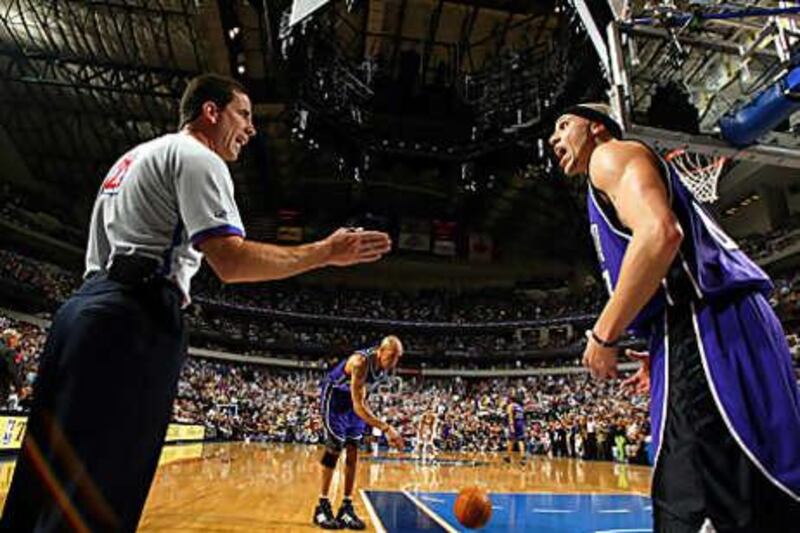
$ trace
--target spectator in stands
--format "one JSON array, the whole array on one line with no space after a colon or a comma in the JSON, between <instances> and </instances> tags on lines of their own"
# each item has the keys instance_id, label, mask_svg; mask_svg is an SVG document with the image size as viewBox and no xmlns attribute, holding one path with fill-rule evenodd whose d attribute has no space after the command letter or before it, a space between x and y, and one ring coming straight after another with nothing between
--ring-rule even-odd
<instances>
[{"instance_id":1,"label":"spectator in stands","mask_svg":"<svg viewBox=\"0 0 800 533\"><path fill-rule=\"evenodd\" d=\"M22 389L23 384L19 375L19 365L22 359L21 355L19 351L21 335L16 329L8 328L2 332L2 337L0 337L0 392L4 395L9 393L9 389L13 386L13 390L11 392L15 394Z\"/></svg>"}]
</instances>

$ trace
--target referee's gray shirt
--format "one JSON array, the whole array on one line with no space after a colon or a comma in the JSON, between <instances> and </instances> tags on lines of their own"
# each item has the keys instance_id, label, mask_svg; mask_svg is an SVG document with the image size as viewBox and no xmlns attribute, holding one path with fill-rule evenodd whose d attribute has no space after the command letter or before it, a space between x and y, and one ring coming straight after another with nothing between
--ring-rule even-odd
<instances>
[{"instance_id":1,"label":"referee's gray shirt","mask_svg":"<svg viewBox=\"0 0 800 533\"><path fill-rule=\"evenodd\" d=\"M183 293L185 305L189 302L190 280L200 267L202 255L196 247L207 237L221 235L246 235L234 198L233 183L227 165L219 156L191 135L182 132L165 135L139 145L127 153L115 163L103 182L94 205L87 248L85 277L108 269L114 255L138 255L153 258L161 262L162 275L176 283Z\"/></svg>"}]
</instances>

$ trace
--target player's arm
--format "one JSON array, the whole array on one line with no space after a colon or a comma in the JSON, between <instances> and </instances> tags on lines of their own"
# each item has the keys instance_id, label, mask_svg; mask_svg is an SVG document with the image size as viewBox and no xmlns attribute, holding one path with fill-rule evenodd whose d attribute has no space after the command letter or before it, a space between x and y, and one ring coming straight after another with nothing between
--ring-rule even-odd
<instances>
[{"instance_id":1,"label":"player's arm","mask_svg":"<svg viewBox=\"0 0 800 533\"><path fill-rule=\"evenodd\" d=\"M216 274L226 283L266 281L290 277L314 269L330 265L345 266L359 263L376 261L390 250L391 242L385 233L374 231L353 231L341 229L324 239L317 242L296 246L283 246L247 240L237 235L216 236L207 238L198 245Z\"/></svg>"},{"instance_id":2,"label":"player's arm","mask_svg":"<svg viewBox=\"0 0 800 533\"><path fill-rule=\"evenodd\" d=\"M508 420L509 426L514 426L514 421L513 408L512 404L509 403L507 406L506 411L507 409Z\"/></svg>"},{"instance_id":3,"label":"player's arm","mask_svg":"<svg viewBox=\"0 0 800 533\"><path fill-rule=\"evenodd\" d=\"M632 239L624 256L617 285L594 326L594 334L607 341L618 339L656 291L678 252L683 236L681 227L671 208L667 190L659 168L659 162L651 152L643 146L631 144L613 147L605 145L598 148L592 159L590 171L594 184L608 195L620 219L632 232Z\"/></svg>"},{"instance_id":4,"label":"player's arm","mask_svg":"<svg viewBox=\"0 0 800 533\"><path fill-rule=\"evenodd\" d=\"M366 399L367 389L365 385L368 368L367 359L359 354L353 354L348 360L346 366L350 373L351 379L351 393L354 412L369 425L377 428L386 433L391 425L376 417L367 404Z\"/></svg>"},{"instance_id":5,"label":"player's arm","mask_svg":"<svg viewBox=\"0 0 800 533\"><path fill-rule=\"evenodd\" d=\"M402 450L404 444L403 438L390 424L377 418L368 406L366 402L366 398L367 390L365 385L368 368L368 363L365 357L355 354L351 356L346 364L346 369L350 372L351 378L351 395L355 413L369 425L380 429L385 435L390 445Z\"/></svg>"}]
</instances>

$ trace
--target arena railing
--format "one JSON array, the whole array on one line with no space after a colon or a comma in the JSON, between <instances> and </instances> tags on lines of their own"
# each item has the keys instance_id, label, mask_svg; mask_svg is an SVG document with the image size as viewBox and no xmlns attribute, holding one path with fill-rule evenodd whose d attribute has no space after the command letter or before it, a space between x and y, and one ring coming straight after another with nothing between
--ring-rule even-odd
<instances>
[{"instance_id":1,"label":"arena railing","mask_svg":"<svg viewBox=\"0 0 800 533\"><path fill-rule=\"evenodd\" d=\"M226 302L195 296L194 302L206 308L225 312L269 318L284 321L288 323L345 326L357 325L363 327L400 332L406 331L457 332L481 333L486 332L509 332L525 328L535 328L573 324L591 324L596 318L597 314L581 314L555 318L493 322L474 322L464 323L396 320L359 317L344 317L297 312L258 307L244 304Z\"/></svg>"}]
</instances>

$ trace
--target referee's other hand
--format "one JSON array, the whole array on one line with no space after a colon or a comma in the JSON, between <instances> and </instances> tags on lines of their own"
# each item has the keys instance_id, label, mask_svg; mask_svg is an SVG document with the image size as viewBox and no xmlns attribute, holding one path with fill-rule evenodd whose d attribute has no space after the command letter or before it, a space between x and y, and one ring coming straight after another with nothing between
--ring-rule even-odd
<instances>
[{"instance_id":1,"label":"referee's other hand","mask_svg":"<svg viewBox=\"0 0 800 533\"><path fill-rule=\"evenodd\" d=\"M330 253L327 264L337 266L345 266L376 261L391 250L391 240L385 232L348 228L340 228L325 239L330 247Z\"/></svg>"}]
</instances>

